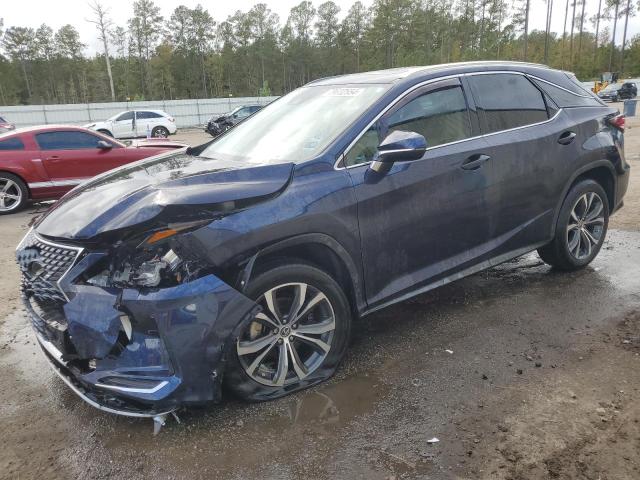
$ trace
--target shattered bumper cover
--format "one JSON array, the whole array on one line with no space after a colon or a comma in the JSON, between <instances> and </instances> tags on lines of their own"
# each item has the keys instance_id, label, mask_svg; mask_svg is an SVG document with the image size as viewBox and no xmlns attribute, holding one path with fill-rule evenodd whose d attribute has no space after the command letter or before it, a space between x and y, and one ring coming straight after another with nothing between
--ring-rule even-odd
<instances>
[{"instance_id":1,"label":"shattered bumper cover","mask_svg":"<svg viewBox=\"0 0 640 480\"><path fill-rule=\"evenodd\" d=\"M172 411L182 405L199 404L219 400L224 355L233 331L240 322L256 313L256 304L215 276L209 275L173 287L142 290L105 288L73 283L77 277L105 254L80 252L65 272L47 278L48 267L42 238L30 244L18 246L17 256L23 275L23 299L40 345L55 371L72 390L93 406L112 413L130 416L155 416ZM54 253L69 247L48 242Z\"/></svg>"}]
</instances>

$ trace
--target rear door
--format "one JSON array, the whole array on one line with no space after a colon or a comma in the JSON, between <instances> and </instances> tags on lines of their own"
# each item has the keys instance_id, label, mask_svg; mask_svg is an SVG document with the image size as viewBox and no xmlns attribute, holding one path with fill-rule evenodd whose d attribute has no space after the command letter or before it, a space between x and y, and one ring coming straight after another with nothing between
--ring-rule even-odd
<instances>
[{"instance_id":1,"label":"rear door","mask_svg":"<svg viewBox=\"0 0 640 480\"><path fill-rule=\"evenodd\" d=\"M163 116L155 112L147 111L136 111L136 137L144 137L148 136L150 137L154 127L163 124Z\"/></svg>"},{"instance_id":2,"label":"rear door","mask_svg":"<svg viewBox=\"0 0 640 480\"><path fill-rule=\"evenodd\" d=\"M559 111L535 84L522 73L505 73L476 74L465 77L465 84L469 86L477 106L482 130L486 144L485 150L491 158L495 175L494 222L495 228L493 232L494 256L526 248L549 239L555 209L570 161L580 142L574 141L578 132L564 124L558 117Z\"/></svg>"},{"instance_id":3,"label":"rear door","mask_svg":"<svg viewBox=\"0 0 640 480\"><path fill-rule=\"evenodd\" d=\"M414 291L445 276L473 265L486 253L486 244L492 233L492 168L490 162L483 162L486 143L478 134L474 113L469 111L460 81L456 78L430 84L410 93L384 115L347 150L343 161L353 182L358 201L358 213L366 287L369 305L374 307ZM422 159L409 162L397 162L385 174L379 174L368 168L381 140L394 130L414 131L426 137L428 148Z\"/></svg>"},{"instance_id":4,"label":"rear door","mask_svg":"<svg viewBox=\"0 0 640 480\"><path fill-rule=\"evenodd\" d=\"M98 143L102 138L88 132L70 130L36 133L35 138L40 149L44 166L52 181L71 185L79 183L85 179L116 167L123 163L125 149L114 143L111 149L98 148Z\"/></svg>"}]
</instances>

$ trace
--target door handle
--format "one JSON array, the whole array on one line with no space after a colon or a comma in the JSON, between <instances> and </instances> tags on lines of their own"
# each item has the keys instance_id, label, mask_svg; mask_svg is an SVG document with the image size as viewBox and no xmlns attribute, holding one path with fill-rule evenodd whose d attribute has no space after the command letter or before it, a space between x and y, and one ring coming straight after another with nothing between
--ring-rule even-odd
<instances>
[{"instance_id":1,"label":"door handle","mask_svg":"<svg viewBox=\"0 0 640 480\"><path fill-rule=\"evenodd\" d=\"M558 143L563 145L567 145L573 142L577 135L575 132L569 131L565 131L567 132L562 133L558 139Z\"/></svg>"},{"instance_id":2,"label":"door handle","mask_svg":"<svg viewBox=\"0 0 640 480\"><path fill-rule=\"evenodd\" d=\"M53 155L46 158L49 160L56 160L60 158L58 155Z\"/></svg>"},{"instance_id":3,"label":"door handle","mask_svg":"<svg viewBox=\"0 0 640 480\"><path fill-rule=\"evenodd\" d=\"M469 170L476 170L480 168L486 161L490 160L490 156L483 154L475 154L468 157L464 162L461 167L462 169Z\"/></svg>"}]
</instances>

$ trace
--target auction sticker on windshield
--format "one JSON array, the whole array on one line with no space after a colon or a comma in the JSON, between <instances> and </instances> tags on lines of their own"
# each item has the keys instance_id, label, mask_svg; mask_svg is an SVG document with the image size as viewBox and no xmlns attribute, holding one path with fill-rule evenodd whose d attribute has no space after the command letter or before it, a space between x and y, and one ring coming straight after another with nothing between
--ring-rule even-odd
<instances>
[{"instance_id":1,"label":"auction sticker on windshield","mask_svg":"<svg viewBox=\"0 0 640 480\"><path fill-rule=\"evenodd\" d=\"M364 90L361 88L333 88L327 91L322 95L329 97L353 97L358 95Z\"/></svg>"}]
</instances>

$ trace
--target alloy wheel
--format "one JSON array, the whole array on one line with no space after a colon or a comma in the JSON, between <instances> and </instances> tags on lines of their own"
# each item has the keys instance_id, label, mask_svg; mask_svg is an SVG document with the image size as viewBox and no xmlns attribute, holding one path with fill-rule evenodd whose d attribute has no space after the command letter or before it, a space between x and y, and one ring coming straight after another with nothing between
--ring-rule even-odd
<instances>
[{"instance_id":1,"label":"alloy wheel","mask_svg":"<svg viewBox=\"0 0 640 480\"><path fill-rule=\"evenodd\" d=\"M155 129L154 128L153 135L151 135L155 138L167 138L169 134L168 130L167 130L163 127L159 127Z\"/></svg>"},{"instance_id":2,"label":"alloy wheel","mask_svg":"<svg viewBox=\"0 0 640 480\"><path fill-rule=\"evenodd\" d=\"M22 198L22 191L16 182L7 178L0 178L0 211L6 212L14 210L21 204Z\"/></svg>"},{"instance_id":3,"label":"alloy wheel","mask_svg":"<svg viewBox=\"0 0 640 480\"><path fill-rule=\"evenodd\" d=\"M237 340L237 352L240 363L248 376L258 383L269 386L278 387L295 383L306 378L320 366L330 352L336 326L336 321L333 307L325 294L316 288L305 283L287 283L272 288L263 294L257 302L263 309L243 331Z\"/></svg>"},{"instance_id":4,"label":"alloy wheel","mask_svg":"<svg viewBox=\"0 0 640 480\"><path fill-rule=\"evenodd\" d=\"M604 204L602 199L596 192L587 192L579 197L572 209L567 227L567 243L568 249L572 256L579 260L584 260L590 256L601 240L604 230L605 217L604 214Z\"/></svg>"}]
</instances>

